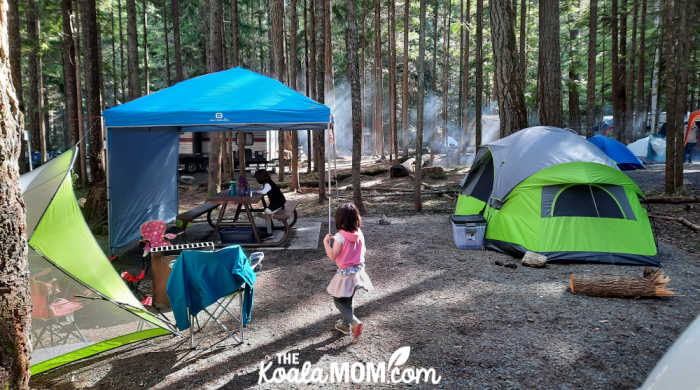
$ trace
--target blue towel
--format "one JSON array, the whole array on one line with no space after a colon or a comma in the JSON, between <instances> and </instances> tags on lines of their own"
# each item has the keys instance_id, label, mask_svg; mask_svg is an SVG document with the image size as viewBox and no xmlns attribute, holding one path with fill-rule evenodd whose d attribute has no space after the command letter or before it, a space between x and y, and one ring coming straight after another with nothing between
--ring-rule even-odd
<instances>
[{"instance_id":1,"label":"blue towel","mask_svg":"<svg viewBox=\"0 0 700 390\"><path fill-rule=\"evenodd\" d=\"M183 251L175 262L167 284L167 293L179 331L191 327L187 311L188 307L193 316L219 299L236 291L245 283L243 310L243 325L250 323L253 303L253 287L256 277L244 252L240 246L234 245L214 252L200 251Z\"/></svg>"}]
</instances>

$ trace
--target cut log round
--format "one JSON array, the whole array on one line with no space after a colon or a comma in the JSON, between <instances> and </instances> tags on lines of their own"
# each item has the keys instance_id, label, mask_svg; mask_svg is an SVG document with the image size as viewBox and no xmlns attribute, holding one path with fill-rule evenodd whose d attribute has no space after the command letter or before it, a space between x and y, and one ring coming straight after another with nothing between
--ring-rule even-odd
<instances>
[{"instance_id":1,"label":"cut log round","mask_svg":"<svg viewBox=\"0 0 700 390\"><path fill-rule=\"evenodd\" d=\"M570 291L574 294L580 294L603 297L642 297L665 296L672 296L676 294L665 286L670 282L670 278L665 276L662 270L645 269L642 277L634 277L610 275L583 275L571 274L569 284Z\"/></svg>"}]
</instances>

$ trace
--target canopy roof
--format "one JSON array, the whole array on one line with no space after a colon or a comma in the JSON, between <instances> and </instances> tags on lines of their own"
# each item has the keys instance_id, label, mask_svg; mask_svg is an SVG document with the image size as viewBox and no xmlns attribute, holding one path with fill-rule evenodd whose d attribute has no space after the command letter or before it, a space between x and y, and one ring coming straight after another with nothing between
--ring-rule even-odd
<instances>
[{"instance_id":1,"label":"canopy roof","mask_svg":"<svg viewBox=\"0 0 700 390\"><path fill-rule=\"evenodd\" d=\"M493 189L490 197L503 201L510 191L521 182L535 173L547 167L570 162L594 162L617 168L616 162L609 157L601 150L584 138L566 130L553 127L538 126L521 130L511 135L480 147L475 163L483 157L489 150L493 158L494 176Z\"/></svg>"},{"instance_id":2,"label":"canopy roof","mask_svg":"<svg viewBox=\"0 0 700 390\"><path fill-rule=\"evenodd\" d=\"M152 127L159 126L190 127L188 131L209 131L221 129L259 130L280 129L326 129L331 121L330 109L326 106L316 102L273 79L245 69L239 67L208 74L183 81L173 86L106 110L103 114L106 127Z\"/></svg>"},{"instance_id":3,"label":"canopy roof","mask_svg":"<svg viewBox=\"0 0 700 390\"><path fill-rule=\"evenodd\" d=\"M617 162L619 169L626 170L640 169L644 168L643 164L627 146L620 142L614 139L599 134L587 139L592 143L601 149L604 153Z\"/></svg>"}]
</instances>

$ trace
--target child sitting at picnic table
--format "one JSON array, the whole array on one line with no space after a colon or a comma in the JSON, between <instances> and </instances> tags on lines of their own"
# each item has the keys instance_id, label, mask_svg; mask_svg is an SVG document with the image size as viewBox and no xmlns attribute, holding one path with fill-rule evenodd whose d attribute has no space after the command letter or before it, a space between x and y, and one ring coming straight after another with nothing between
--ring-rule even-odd
<instances>
[{"instance_id":1,"label":"child sitting at picnic table","mask_svg":"<svg viewBox=\"0 0 700 390\"><path fill-rule=\"evenodd\" d=\"M258 183L263 185L263 187L255 192L268 197L267 202L268 206L264 209L266 225L268 234L272 234L272 222L271 215L284 207L286 200L283 194L275 182L271 178L269 173L266 170L262 169L256 171L254 175L255 178Z\"/></svg>"}]
</instances>

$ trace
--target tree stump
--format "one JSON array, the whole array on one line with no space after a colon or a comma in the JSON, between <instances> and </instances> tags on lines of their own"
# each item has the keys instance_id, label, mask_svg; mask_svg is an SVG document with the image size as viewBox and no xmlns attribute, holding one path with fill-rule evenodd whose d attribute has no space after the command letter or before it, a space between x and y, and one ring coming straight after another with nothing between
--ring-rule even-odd
<instances>
[{"instance_id":1,"label":"tree stump","mask_svg":"<svg viewBox=\"0 0 700 390\"><path fill-rule=\"evenodd\" d=\"M390 167L390 177L393 178L408 177L410 173L408 169L404 166L400 164L396 164Z\"/></svg>"},{"instance_id":2,"label":"tree stump","mask_svg":"<svg viewBox=\"0 0 700 390\"><path fill-rule=\"evenodd\" d=\"M569 283L570 291L574 294L580 294L603 297L642 297L665 296L672 296L676 294L665 286L671 281L660 269L645 268L643 276L639 277L632 277L609 275L581 275L571 274Z\"/></svg>"}]
</instances>

